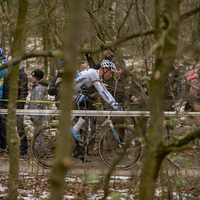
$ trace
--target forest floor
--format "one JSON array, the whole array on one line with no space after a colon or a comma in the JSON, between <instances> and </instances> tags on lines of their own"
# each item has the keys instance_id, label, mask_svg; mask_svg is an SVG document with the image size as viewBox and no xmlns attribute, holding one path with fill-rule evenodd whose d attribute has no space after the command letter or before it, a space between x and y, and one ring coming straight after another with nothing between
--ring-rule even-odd
<instances>
[{"instance_id":1,"label":"forest floor","mask_svg":"<svg viewBox=\"0 0 200 200\"><path fill-rule=\"evenodd\" d=\"M104 193L101 186L97 188L99 189L92 195L92 190L97 182L108 172L109 168L101 161L99 156L91 157L90 155L91 162L83 164L81 160L77 159L73 159L72 165L66 176L65 181L65 194L62 199L99 199L103 197ZM37 199L48 198L50 193L50 180L51 170L47 169L44 169L36 164L32 157L25 159L20 159L19 170L20 171L19 176L20 183L18 193L19 191L19 195L18 199ZM122 198L129 196L130 200L138 197L138 192L130 186L129 180L135 173L135 178L136 184L138 184L138 180L140 168L137 166L131 170L125 171L114 171L110 183L110 196L114 197L115 196ZM4 158L2 155L0 158L0 199L3 199L8 193L9 167L9 158Z\"/></svg>"},{"instance_id":2,"label":"forest floor","mask_svg":"<svg viewBox=\"0 0 200 200\"><path fill-rule=\"evenodd\" d=\"M200 176L200 152L197 150L191 150L183 152L171 154L167 162L166 169L168 180L170 180L173 192L174 199L180 199L181 196L187 199L198 199L200 191L200 184L199 180ZM85 164L79 159L73 159L71 167L65 179L65 186L63 199L98 199L102 198L104 194L102 185L97 187L97 191L92 192L98 181L106 175L109 169L102 161L99 156L88 156L93 161ZM51 170L43 168L37 165L29 153L27 159L20 159L19 172L19 194L18 199L36 199L34 200L48 198L50 193L50 182ZM142 166L136 166L128 171L113 171L110 183L109 184L109 193L110 199L138 199L139 189L139 180ZM4 199L8 193L9 169L9 158L4 158L3 155L7 152L0 151L0 199ZM176 140L181 135L186 133L185 127L179 127L176 134L172 140ZM160 188L161 188L159 181L156 191L157 196L160 196L161 192ZM104 180L103 184L105 184Z\"/></svg>"}]
</instances>

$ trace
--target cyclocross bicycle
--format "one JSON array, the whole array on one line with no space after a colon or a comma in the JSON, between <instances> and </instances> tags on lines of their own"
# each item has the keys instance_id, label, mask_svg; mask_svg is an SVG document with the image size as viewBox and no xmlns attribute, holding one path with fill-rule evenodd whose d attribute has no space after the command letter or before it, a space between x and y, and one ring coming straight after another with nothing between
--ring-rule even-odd
<instances>
[{"instance_id":1,"label":"cyclocross bicycle","mask_svg":"<svg viewBox=\"0 0 200 200\"><path fill-rule=\"evenodd\" d=\"M142 144L140 138L132 127L128 125L123 124L113 125L111 118L108 116L98 127L93 135L88 140L90 141L100 133L102 134L100 137L98 144L98 150L101 160L109 167L118 170L126 170L131 168L137 164L141 160L143 153L143 149ZM56 147L56 142L59 135L58 123L53 125L48 125L42 128L36 132L32 138L31 143L31 152L33 157L37 163L44 168L51 168L53 163L54 158L54 154ZM86 152L86 147L89 142L86 142L83 138L75 136L71 133L71 141L74 147L74 150L71 156L71 158L75 157L84 160ZM43 152L41 152L37 144L37 137L42 134L43 140L44 140L45 148ZM81 129L80 133L86 134L85 130Z\"/></svg>"}]
</instances>

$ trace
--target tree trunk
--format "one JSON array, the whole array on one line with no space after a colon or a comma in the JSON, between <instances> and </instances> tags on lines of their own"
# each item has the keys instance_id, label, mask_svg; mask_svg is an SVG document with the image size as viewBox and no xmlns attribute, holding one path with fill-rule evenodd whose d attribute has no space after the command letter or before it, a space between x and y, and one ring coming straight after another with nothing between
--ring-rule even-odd
<instances>
[{"instance_id":1,"label":"tree trunk","mask_svg":"<svg viewBox=\"0 0 200 200\"><path fill-rule=\"evenodd\" d=\"M51 178L52 185L51 190L52 195L50 199L53 200L57 200L62 199L64 183L65 183L65 176L70 166L69 162L72 148L72 144L70 144L70 135L71 137L70 128L71 116L70 116L73 103L72 101L73 89L73 79L75 75L76 71L76 60L78 49L79 33L81 33L80 29L81 25L81 19L82 19L81 15L84 3L84 1L76 0L72 1L72 6L70 20L68 28L68 32L67 37L66 44L64 48L65 50L63 59L64 63L64 80L62 86L61 105L60 128L60 133L58 141L58 148L56 154L56 158L55 163L53 167Z\"/></svg>"},{"instance_id":2,"label":"tree trunk","mask_svg":"<svg viewBox=\"0 0 200 200\"><path fill-rule=\"evenodd\" d=\"M162 155L161 153L164 147L162 142L164 129L163 123L164 121L163 104L164 92L164 88L165 81L170 70L171 66L174 61L176 54L178 36L179 24L179 0L166 0L167 9L166 22L166 27L163 34L165 34L164 43L163 49L157 52L156 56L155 67L150 84L150 118L148 131L147 146L146 153L144 159L144 164L142 169L140 187L140 200L155 200L154 193L155 195L156 182L158 174L162 161L166 155ZM160 16L155 16L156 23ZM155 4L159 2L156 0Z\"/></svg>"},{"instance_id":3,"label":"tree trunk","mask_svg":"<svg viewBox=\"0 0 200 200\"><path fill-rule=\"evenodd\" d=\"M9 182L9 199L13 199L11 200L17 199L17 190L19 185L18 182L19 160L19 138L18 134L15 129L16 125L16 101L18 97L18 93L19 73L19 66L17 65L9 69L9 99L8 106L7 125L6 123L7 131L7 140L9 148L10 163ZM19 7L17 24L14 37L14 42L12 48L12 53L13 57L18 57L21 53L21 46L23 33L26 22L26 16L28 4L27 0L23 0L25 1L19 1Z\"/></svg>"}]
</instances>

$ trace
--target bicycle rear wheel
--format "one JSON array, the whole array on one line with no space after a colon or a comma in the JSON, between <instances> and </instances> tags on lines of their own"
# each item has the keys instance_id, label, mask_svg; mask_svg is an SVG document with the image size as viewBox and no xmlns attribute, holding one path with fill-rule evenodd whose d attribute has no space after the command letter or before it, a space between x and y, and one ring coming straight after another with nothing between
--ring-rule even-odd
<instances>
[{"instance_id":1,"label":"bicycle rear wheel","mask_svg":"<svg viewBox=\"0 0 200 200\"><path fill-rule=\"evenodd\" d=\"M104 132L100 139L99 144L99 153L101 158L106 165L114 169L121 170L126 170L131 168L137 164L141 159L143 154L143 150L141 142L139 142L139 138L135 133L133 128L127 125L120 124L118 125L114 125L114 129L116 132L119 138L121 143L121 147L119 146L117 141L110 127L106 132Z\"/></svg>"},{"instance_id":2,"label":"bicycle rear wheel","mask_svg":"<svg viewBox=\"0 0 200 200\"><path fill-rule=\"evenodd\" d=\"M35 133L31 140L31 151L32 155L36 162L38 164L42 167L47 169L52 167L54 160L55 156L55 152L57 145L57 140L59 133L58 125L49 125L42 128ZM42 149L41 150L41 146L38 142L39 137L42 137L43 143L44 144ZM74 141L71 135L71 144L74 144ZM71 158L73 156L73 152L72 151L72 155Z\"/></svg>"}]
</instances>

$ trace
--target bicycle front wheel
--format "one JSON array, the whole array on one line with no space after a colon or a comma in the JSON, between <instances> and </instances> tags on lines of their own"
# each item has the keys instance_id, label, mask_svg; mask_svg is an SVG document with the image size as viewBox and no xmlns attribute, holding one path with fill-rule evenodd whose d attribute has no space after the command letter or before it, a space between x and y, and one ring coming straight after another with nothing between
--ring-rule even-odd
<instances>
[{"instance_id":1,"label":"bicycle front wheel","mask_svg":"<svg viewBox=\"0 0 200 200\"><path fill-rule=\"evenodd\" d=\"M136 134L133 128L127 125L120 124L118 125L114 125L114 129L109 128L108 130L104 132L100 139L99 144L99 152L100 156L103 161L107 166L117 170L126 170L131 168L137 164L141 159L143 154L143 150L141 142L139 142L139 138ZM120 139L117 142L116 136ZM115 133L113 133L113 130L115 130ZM120 140L120 145L119 143Z\"/></svg>"},{"instance_id":2,"label":"bicycle front wheel","mask_svg":"<svg viewBox=\"0 0 200 200\"><path fill-rule=\"evenodd\" d=\"M55 156L55 152L57 145L57 141L59 133L58 125L48 125L38 130L34 135L31 140L31 151L32 155L36 162L38 164L42 167L47 169L52 167L54 160ZM74 144L74 141L71 135L71 144ZM73 155L73 151L71 156L72 157Z\"/></svg>"}]
</instances>

